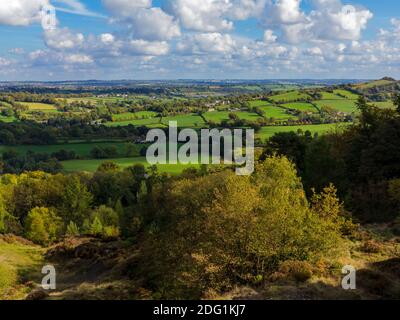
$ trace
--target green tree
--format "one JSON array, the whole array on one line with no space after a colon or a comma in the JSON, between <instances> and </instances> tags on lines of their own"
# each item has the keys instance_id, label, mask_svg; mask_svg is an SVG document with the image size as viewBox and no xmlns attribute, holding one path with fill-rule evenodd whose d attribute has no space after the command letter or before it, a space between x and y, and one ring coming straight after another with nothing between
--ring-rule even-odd
<instances>
[{"instance_id":1,"label":"green tree","mask_svg":"<svg viewBox=\"0 0 400 320\"><path fill-rule=\"evenodd\" d=\"M102 235L103 231L103 226L99 218L97 217L95 217L91 225L90 226L90 234L94 236L98 236Z\"/></svg>"},{"instance_id":2,"label":"green tree","mask_svg":"<svg viewBox=\"0 0 400 320\"><path fill-rule=\"evenodd\" d=\"M61 224L61 220L56 214L55 210L43 207L36 207L30 211L25 221L25 236L30 240L34 242L42 245L46 245L51 243L55 241L59 235Z\"/></svg>"},{"instance_id":3,"label":"green tree","mask_svg":"<svg viewBox=\"0 0 400 320\"><path fill-rule=\"evenodd\" d=\"M118 227L119 225L119 218L118 213L111 208L110 208L103 205L93 211L92 216L93 222L96 218L97 219L99 220L103 227L110 226Z\"/></svg>"},{"instance_id":4,"label":"green tree","mask_svg":"<svg viewBox=\"0 0 400 320\"><path fill-rule=\"evenodd\" d=\"M80 235L80 232L78 226L72 221L67 225L66 235L71 237L75 237Z\"/></svg>"},{"instance_id":5,"label":"green tree","mask_svg":"<svg viewBox=\"0 0 400 320\"><path fill-rule=\"evenodd\" d=\"M76 175L68 176L64 190L62 198L62 208L63 206L62 215L65 223L72 221L78 225L82 225L84 219L87 215L91 204L93 199L92 194L88 190L87 186L81 181L80 177Z\"/></svg>"},{"instance_id":6,"label":"green tree","mask_svg":"<svg viewBox=\"0 0 400 320\"><path fill-rule=\"evenodd\" d=\"M105 161L107 162L104 162L98 167L97 172L116 172L120 170L120 168L116 163L109 161Z\"/></svg>"},{"instance_id":7,"label":"green tree","mask_svg":"<svg viewBox=\"0 0 400 320\"><path fill-rule=\"evenodd\" d=\"M396 94L395 96L394 94L393 103L395 105L396 109L397 112L400 113L400 94Z\"/></svg>"}]
</instances>

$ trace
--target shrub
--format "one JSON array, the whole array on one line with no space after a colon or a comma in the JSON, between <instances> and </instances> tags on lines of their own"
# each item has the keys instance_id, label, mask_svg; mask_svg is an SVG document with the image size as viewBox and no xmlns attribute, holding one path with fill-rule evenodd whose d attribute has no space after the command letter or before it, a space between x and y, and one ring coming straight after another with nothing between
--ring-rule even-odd
<instances>
[{"instance_id":1,"label":"shrub","mask_svg":"<svg viewBox=\"0 0 400 320\"><path fill-rule=\"evenodd\" d=\"M80 235L80 232L78 226L72 220L67 227L66 234L67 236L71 237L75 237Z\"/></svg>"},{"instance_id":2,"label":"shrub","mask_svg":"<svg viewBox=\"0 0 400 320\"><path fill-rule=\"evenodd\" d=\"M30 211L26 218L25 223L25 236L30 240L38 244L47 245L55 241L59 235L61 227L61 220L56 214L55 210L43 207L36 207Z\"/></svg>"},{"instance_id":3,"label":"shrub","mask_svg":"<svg viewBox=\"0 0 400 320\"><path fill-rule=\"evenodd\" d=\"M97 217L95 217L91 225L90 226L90 234L94 236L98 236L102 235L103 231L103 226L99 218Z\"/></svg>"},{"instance_id":4,"label":"shrub","mask_svg":"<svg viewBox=\"0 0 400 320\"><path fill-rule=\"evenodd\" d=\"M275 279L283 278L287 280L291 280L299 282L304 282L308 280L312 277L313 273L313 269L311 264L305 261L297 261L289 260L282 263L279 267L278 272L275 276Z\"/></svg>"},{"instance_id":5,"label":"shrub","mask_svg":"<svg viewBox=\"0 0 400 320\"><path fill-rule=\"evenodd\" d=\"M152 274L150 286L165 294L164 298L200 297L207 290L224 291L238 283L253 282L255 278L271 274L284 260L315 261L325 254L329 254L338 245L340 234L328 218L323 218L311 210L304 193L302 185L292 164L286 158L272 157L256 166L255 174L251 177L240 177L227 170L195 179L185 179L174 182L166 188L154 190L151 211L158 218L150 225L147 241L144 246L143 270Z\"/></svg>"}]
</instances>

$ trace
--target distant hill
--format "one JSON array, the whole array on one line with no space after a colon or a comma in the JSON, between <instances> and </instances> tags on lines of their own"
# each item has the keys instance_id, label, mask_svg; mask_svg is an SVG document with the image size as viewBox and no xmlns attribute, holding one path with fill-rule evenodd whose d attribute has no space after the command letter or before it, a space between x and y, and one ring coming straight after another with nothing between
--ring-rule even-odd
<instances>
[{"instance_id":1,"label":"distant hill","mask_svg":"<svg viewBox=\"0 0 400 320\"><path fill-rule=\"evenodd\" d=\"M372 101L382 101L391 100L394 93L400 92L400 82L393 78L389 77L384 77L384 78L377 80L355 84L351 85L350 88L358 94L362 94Z\"/></svg>"},{"instance_id":2,"label":"distant hill","mask_svg":"<svg viewBox=\"0 0 400 320\"><path fill-rule=\"evenodd\" d=\"M398 83L399 82L394 79L389 77L385 77L381 79L363 83L352 85L357 89L362 90L379 87L390 86L394 85Z\"/></svg>"}]
</instances>

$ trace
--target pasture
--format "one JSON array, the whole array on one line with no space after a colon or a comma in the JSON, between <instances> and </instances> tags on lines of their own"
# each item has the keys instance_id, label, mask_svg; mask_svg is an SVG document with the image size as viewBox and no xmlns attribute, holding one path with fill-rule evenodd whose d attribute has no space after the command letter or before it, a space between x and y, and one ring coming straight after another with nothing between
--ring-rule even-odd
<instances>
[{"instance_id":1,"label":"pasture","mask_svg":"<svg viewBox=\"0 0 400 320\"><path fill-rule=\"evenodd\" d=\"M297 119L297 117L286 112L288 111L283 108L282 108L271 105L271 106L260 107L260 108L264 113L266 118L273 118L277 120L282 120Z\"/></svg>"},{"instance_id":2,"label":"pasture","mask_svg":"<svg viewBox=\"0 0 400 320\"><path fill-rule=\"evenodd\" d=\"M334 93L330 92L322 91L324 92L320 92L321 96L322 96L321 100L342 100L347 98L344 98Z\"/></svg>"},{"instance_id":3,"label":"pasture","mask_svg":"<svg viewBox=\"0 0 400 320\"><path fill-rule=\"evenodd\" d=\"M272 105L267 101L261 100L251 100L253 101L249 101L250 106L253 107L259 107Z\"/></svg>"},{"instance_id":4,"label":"pasture","mask_svg":"<svg viewBox=\"0 0 400 320\"><path fill-rule=\"evenodd\" d=\"M370 102L371 105L374 105L380 108L387 109L394 109L395 107L393 103L393 101L384 101L380 102Z\"/></svg>"},{"instance_id":5,"label":"pasture","mask_svg":"<svg viewBox=\"0 0 400 320\"><path fill-rule=\"evenodd\" d=\"M66 172L76 172L80 171L95 172L102 163L106 161L110 161L115 163L123 169L132 166L136 164L141 164L147 167L151 166L147 163L146 157L140 157L136 158L121 158L105 160L74 160L61 162ZM197 168L201 165L189 164L159 164L157 166L160 173L179 174L186 168Z\"/></svg>"},{"instance_id":6,"label":"pasture","mask_svg":"<svg viewBox=\"0 0 400 320\"><path fill-rule=\"evenodd\" d=\"M21 102L20 104L27 107L29 111L29 112L33 112L38 111L45 113L57 113L58 111L54 105L52 104L37 103L27 102Z\"/></svg>"},{"instance_id":7,"label":"pasture","mask_svg":"<svg viewBox=\"0 0 400 320\"><path fill-rule=\"evenodd\" d=\"M356 94L346 90L338 89L333 91L336 95L344 97L347 99L352 100L357 100L359 96Z\"/></svg>"},{"instance_id":8,"label":"pasture","mask_svg":"<svg viewBox=\"0 0 400 320\"><path fill-rule=\"evenodd\" d=\"M340 99L342 100L318 100L313 102L318 106L319 110L323 107L329 107L334 109L338 111L350 114L353 113L357 113L358 111L356 107L356 101L354 100Z\"/></svg>"},{"instance_id":9,"label":"pasture","mask_svg":"<svg viewBox=\"0 0 400 320\"><path fill-rule=\"evenodd\" d=\"M6 151L10 150L14 150L21 155L27 154L25 152L31 151L36 153L49 154L63 150L70 151L74 151L78 156L86 158L90 158L90 153L93 148L98 147L103 148L115 146L116 147L118 154L122 156L126 153L127 146L130 145L128 142L93 142L89 143L71 143L67 144L47 145L19 145L11 147L7 146L0 146L0 155ZM143 146L143 145L134 144L135 149L138 153Z\"/></svg>"},{"instance_id":10,"label":"pasture","mask_svg":"<svg viewBox=\"0 0 400 320\"><path fill-rule=\"evenodd\" d=\"M189 114L187 115L179 115L175 116L163 117L161 123L167 126L168 126L170 121L176 121L178 125L178 127L199 128L205 127L206 125L202 117L199 116L194 114Z\"/></svg>"},{"instance_id":11,"label":"pasture","mask_svg":"<svg viewBox=\"0 0 400 320\"><path fill-rule=\"evenodd\" d=\"M273 136L277 133L284 132L293 132L297 133L299 129L304 132L308 130L313 134L318 133L316 134L322 135L320 134L325 134L331 131L333 132L337 130L341 130L350 124L345 123L343 124L331 124L309 125L283 126L273 126L263 127L260 132L255 136L263 141L267 140Z\"/></svg>"},{"instance_id":12,"label":"pasture","mask_svg":"<svg viewBox=\"0 0 400 320\"><path fill-rule=\"evenodd\" d=\"M152 127L150 126L160 127L160 118L148 118L144 119L136 119L124 121L114 122L109 122L105 123L105 126L112 127L116 127L121 126L121 127L130 125L137 126L143 126Z\"/></svg>"},{"instance_id":13,"label":"pasture","mask_svg":"<svg viewBox=\"0 0 400 320\"><path fill-rule=\"evenodd\" d=\"M218 124L225 120L229 120L229 114L233 113L237 115L239 119L251 121L256 121L262 118L257 114L252 112L244 111L229 112L227 111L210 111L212 112L207 112L203 115L207 121L211 121ZM265 107L260 107L261 110L264 110Z\"/></svg>"},{"instance_id":14,"label":"pasture","mask_svg":"<svg viewBox=\"0 0 400 320\"><path fill-rule=\"evenodd\" d=\"M136 112L134 113L130 112L118 114L114 114L112 117L113 121L117 122L122 121L136 120L154 118L158 116L159 115L155 112L149 111L139 111L141 112Z\"/></svg>"},{"instance_id":15,"label":"pasture","mask_svg":"<svg viewBox=\"0 0 400 320\"><path fill-rule=\"evenodd\" d=\"M269 97L269 99L275 102L279 103L294 102L294 101L307 100L311 98L308 94L297 91L292 91L285 93L276 95Z\"/></svg>"},{"instance_id":16,"label":"pasture","mask_svg":"<svg viewBox=\"0 0 400 320\"><path fill-rule=\"evenodd\" d=\"M291 109L297 110L303 112L309 112L316 113L320 111L313 105L314 104L303 102L295 102L291 103L288 103L281 105L286 108Z\"/></svg>"},{"instance_id":17,"label":"pasture","mask_svg":"<svg viewBox=\"0 0 400 320\"><path fill-rule=\"evenodd\" d=\"M14 116L8 117L6 117L2 115L0 115L0 121L3 122L7 123L11 123L16 121L16 118Z\"/></svg>"}]
</instances>

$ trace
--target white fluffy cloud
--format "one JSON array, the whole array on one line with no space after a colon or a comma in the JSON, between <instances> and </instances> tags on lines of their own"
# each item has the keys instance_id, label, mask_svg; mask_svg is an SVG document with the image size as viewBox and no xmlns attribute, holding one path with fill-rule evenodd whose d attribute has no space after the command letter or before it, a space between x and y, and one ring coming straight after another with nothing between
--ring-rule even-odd
<instances>
[{"instance_id":1,"label":"white fluffy cloud","mask_svg":"<svg viewBox=\"0 0 400 320\"><path fill-rule=\"evenodd\" d=\"M129 20L129 27L133 36L138 39L155 40L159 41L162 40L169 40L175 37L180 36L180 29L178 24L176 20L171 16L167 14L159 8L150 8L148 9L141 9L131 16Z\"/></svg>"},{"instance_id":2,"label":"white fluffy cloud","mask_svg":"<svg viewBox=\"0 0 400 320\"><path fill-rule=\"evenodd\" d=\"M45 30L44 35L46 45L50 48L63 50L68 49L72 49L77 48L82 46L84 42L84 35L81 33L76 33L71 32L68 28L61 28L63 29Z\"/></svg>"},{"instance_id":3,"label":"white fluffy cloud","mask_svg":"<svg viewBox=\"0 0 400 320\"><path fill-rule=\"evenodd\" d=\"M228 12L228 16L234 20L244 20L250 17L259 17L262 13L265 6L268 0L230 0L230 8Z\"/></svg>"},{"instance_id":4,"label":"white fluffy cloud","mask_svg":"<svg viewBox=\"0 0 400 320\"><path fill-rule=\"evenodd\" d=\"M359 40L362 30L366 29L368 21L374 16L369 10L351 5L345 5L339 0L311 0L315 8L308 14L301 10L301 0L277 0L274 2L270 0L266 7L264 22L267 26L272 26L281 30L286 40L291 43L296 43L307 40Z\"/></svg>"},{"instance_id":5,"label":"white fluffy cloud","mask_svg":"<svg viewBox=\"0 0 400 320\"><path fill-rule=\"evenodd\" d=\"M133 40L129 42L127 47L130 52L136 55L155 56L159 56L168 54L169 50L169 46L167 42L163 41L159 42L152 42L144 40Z\"/></svg>"},{"instance_id":6,"label":"white fluffy cloud","mask_svg":"<svg viewBox=\"0 0 400 320\"><path fill-rule=\"evenodd\" d=\"M373 17L372 11L362 8L358 8L352 5L344 5L338 0L314 0L317 9L311 13L311 19L313 26L312 28L314 33L318 38L325 39L353 40L357 40L360 38L362 30L366 29L368 21Z\"/></svg>"},{"instance_id":7,"label":"white fluffy cloud","mask_svg":"<svg viewBox=\"0 0 400 320\"><path fill-rule=\"evenodd\" d=\"M369 10L356 4L348 5L349 0L166 0L160 8L154 5L152 0L101 0L109 15L108 30L98 34L92 34L88 31L82 32L59 27L55 30L44 30L43 36L47 49L28 53L15 51L13 58L21 62L20 67L31 64L32 68L61 70L82 70L88 74L94 70L114 70L118 73L127 70L140 70L144 72L155 72L154 76L177 72L186 77L185 72L199 72L202 76L212 77L214 71L223 77L244 72L247 76L253 74L261 77L284 76L304 76L310 72L337 77L358 72L375 66L381 70L400 70L400 20L392 19L392 26L379 32L375 39L363 40L362 34L373 14ZM0 24L25 25L40 22L40 5L49 0L0 0ZM51 0L53 4L63 3L65 8L79 14L92 15L81 0ZM15 64L4 58L0 58L0 65L5 71ZM238 24L239 20L251 19L249 24ZM245 28L257 30L252 36Z\"/></svg>"},{"instance_id":8,"label":"white fluffy cloud","mask_svg":"<svg viewBox=\"0 0 400 320\"><path fill-rule=\"evenodd\" d=\"M213 33L200 33L192 36L179 43L177 47L178 51L185 53L199 54L210 53L217 53L224 54L233 53L235 49L236 45L236 41L228 34Z\"/></svg>"},{"instance_id":9,"label":"white fluffy cloud","mask_svg":"<svg viewBox=\"0 0 400 320\"><path fill-rule=\"evenodd\" d=\"M17 26L26 26L35 23L40 22L41 14L41 10L43 6L49 4L49 0L12 0L8 1L6 0L2 0L0 3L0 24L3 24Z\"/></svg>"},{"instance_id":10,"label":"white fluffy cloud","mask_svg":"<svg viewBox=\"0 0 400 320\"><path fill-rule=\"evenodd\" d=\"M9 66L11 63L11 61L7 59L0 57L0 68L2 67Z\"/></svg>"},{"instance_id":11,"label":"white fluffy cloud","mask_svg":"<svg viewBox=\"0 0 400 320\"><path fill-rule=\"evenodd\" d=\"M72 55L67 55L64 57L64 61L68 64L91 64L94 62L91 56L84 54L70 54Z\"/></svg>"},{"instance_id":12,"label":"white fluffy cloud","mask_svg":"<svg viewBox=\"0 0 400 320\"><path fill-rule=\"evenodd\" d=\"M274 42L277 40L277 37L278 36L274 35L274 31L269 29L267 31L266 29L264 33L264 37L263 39L265 43L269 43Z\"/></svg>"},{"instance_id":13,"label":"white fluffy cloud","mask_svg":"<svg viewBox=\"0 0 400 320\"><path fill-rule=\"evenodd\" d=\"M141 39L149 41L159 41L170 40L181 35L179 24L173 16L169 15L159 8L152 7L152 0L103 0L103 3L112 15L111 22L122 23L129 31L131 36L136 39Z\"/></svg>"},{"instance_id":14,"label":"white fluffy cloud","mask_svg":"<svg viewBox=\"0 0 400 320\"><path fill-rule=\"evenodd\" d=\"M280 24L290 24L299 23L305 20L305 14L301 11L300 6L301 0L277 0L274 2L269 0L266 9L266 21L271 24L275 25Z\"/></svg>"},{"instance_id":15,"label":"white fluffy cloud","mask_svg":"<svg viewBox=\"0 0 400 320\"><path fill-rule=\"evenodd\" d=\"M211 32L232 30L233 26L233 22L230 21L223 17L231 8L230 0L171 0L171 6L172 12L177 16L182 24L186 29L204 32Z\"/></svg>"}]
</instances>

